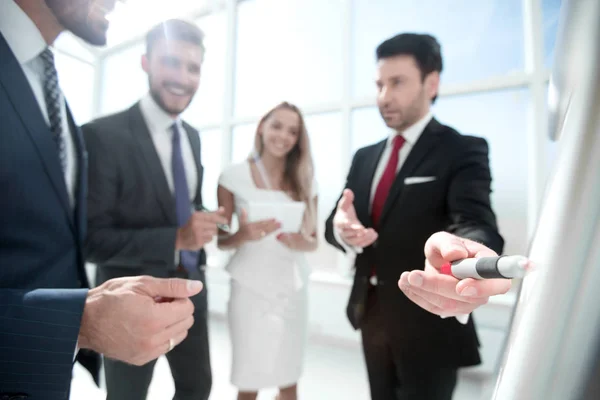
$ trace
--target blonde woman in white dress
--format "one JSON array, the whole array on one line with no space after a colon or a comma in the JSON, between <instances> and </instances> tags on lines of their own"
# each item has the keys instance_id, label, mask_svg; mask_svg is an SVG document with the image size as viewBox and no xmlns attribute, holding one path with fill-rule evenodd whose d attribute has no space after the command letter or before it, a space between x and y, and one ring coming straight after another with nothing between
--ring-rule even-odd
<instances>
[{"instance_id":1,"label":"blonde woman in white dress","mask_svg":"<svg viewBox=\"0 0 600 400\"><path fill-rule=\"evenodd\" d=\"M304 254L317 248L316 214L317 197L309 141L302 114L296 106L283 102L267 113L258 124L253 155L243 162L229 167L221 174L218 190L219 207L223 207L230 222L233 214L238 214L239 228L235 233L219 235L219 247L223 249L236 249L226 268L231 276L231 292L228 308L228 319L232 350L232 384L238 388L238 400L254 400L261 389L276 387L280 389L276 400L297 400L297 383L302 373L307 332L307 290L309 270ZM290 203L304 203L305 211L301 229L297 232L282 232L280 221L273 219L248 222L247 206L257 202L266 202L273 205L274 210Z\"/></svg>"}]
</instances>

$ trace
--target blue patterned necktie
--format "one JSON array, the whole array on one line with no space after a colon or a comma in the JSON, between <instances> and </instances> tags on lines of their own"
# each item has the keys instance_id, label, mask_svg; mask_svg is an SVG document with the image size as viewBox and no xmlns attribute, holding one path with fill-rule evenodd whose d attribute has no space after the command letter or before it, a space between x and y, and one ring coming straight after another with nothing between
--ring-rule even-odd
<instances>
[{"instance_id":1,"label":"blue patterned necktie","mask_svg":"<svg viewBox=\"0 0 600 400\"><path fill-rule=\"evenodd\" d=\"M40 58L43 62L44 70L43 90L52 137L56 144L61 166L64 172L66 168L66 154L65 141L63 135L60 101L61 100L60 89L58 85L58 78L55 66L53 53L48 47L40 54Z\"/></svg>"},{"instance_id":2,"label":"blue patterned necktie","mask_svg":"<svg viewBox=\"0 0 600 400\"><path fill-rule=\"evenodd\" d=\"M182 154L181 147L181 139L180 130L175 122L171 128L173 134L172 143L172 168L174 187L177 220L180 227L187 223L192 214L192 207ZM188 272L197 271L198 255L198 251L180 251L180 263Z\"/></svg>"}]
</instances>

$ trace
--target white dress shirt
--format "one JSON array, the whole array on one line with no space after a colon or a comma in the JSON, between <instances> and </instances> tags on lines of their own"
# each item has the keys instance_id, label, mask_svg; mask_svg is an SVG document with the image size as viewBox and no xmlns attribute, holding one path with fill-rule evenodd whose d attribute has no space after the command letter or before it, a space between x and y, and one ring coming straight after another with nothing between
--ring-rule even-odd
<instances>
[{"instance_id":1,"label":"white dress shirt","mask_svg":"<svg viewBox=\"0 0 600 400\"><path fill-rule=\"evenodd\" d=\"M30 85L44 119L49 127L49 121L43 89L44 66L42 60L38 57L48 46L37 27L22 9L12 0L0 0L0 30L20 65ZM60 108L62 132L66 153L66 166L64 175L71 206L75 207L75 191L77 176L77 160L72 133L70 132L64 96L61 91L60 96ZM50 129L47 135L51 135Z\"/></svg>"},{"instance_id":2,"label":"white dress shirt","mask_svg":"<svg viewBox=\"0 0 600 400\"><path fill-rule=\"evenodd\" d=\"M163 168L168 185L172 193L174 193L174 187L172 165L172 145L173 133L170 127L175 123L178 125L180 136L181 149L190 197L190 201L194 200L196 196L198 182L197 169L193 154L193 151L187 134L179 118L174 119L158 106L150 94L146 94L140 101L140 108L151 135L155 147Z\"/></svg>"}]
</instances>

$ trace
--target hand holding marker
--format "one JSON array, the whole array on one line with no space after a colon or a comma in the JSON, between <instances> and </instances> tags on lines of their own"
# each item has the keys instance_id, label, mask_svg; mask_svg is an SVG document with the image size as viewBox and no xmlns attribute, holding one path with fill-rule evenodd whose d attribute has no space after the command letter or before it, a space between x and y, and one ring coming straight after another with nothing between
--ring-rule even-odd
<instances>
[{"instance_id":1,"label":"hand holding marker","mask_svg":"<svg viewBox=\"0 0 600 400\"><path fill-rule=\"evenodd\" d=\"M507 279L520 278L524 277L526 271L530 269L531 265L530 261L526 257L518 255L512 256L504 256L473 258L469 258L455 261L451 263L447 263L441 266L440 270L442 274L451 275L458 279L464 279L468 278L479 279Z\"/></svg>"}]
</instances>

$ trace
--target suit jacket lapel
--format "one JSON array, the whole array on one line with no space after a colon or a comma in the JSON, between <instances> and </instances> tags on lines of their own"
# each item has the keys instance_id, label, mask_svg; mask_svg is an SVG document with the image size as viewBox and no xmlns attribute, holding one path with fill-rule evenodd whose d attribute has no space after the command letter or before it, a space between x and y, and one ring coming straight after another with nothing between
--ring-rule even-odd
<instances>
[{"instance_id":1,"label":"suit jacket lapel","mask_svg":"<svg viewBox=\"0 0 600 400\"><path fill-rule=\"evenodd\" d=\"M57 151L52 135L43 117L38 103L27 79L20 65L2 35L0 33L0 82L8 94L9 100L13 103L15 111L19 116L31 141L43 163L47 174L63 207L72 229L74 228L73 215L68 195L67 188Z\"/></svg>"},{"instance_id":2,"label":"suit jacket lapel","mask_svg":"<svg viewBox=\"0 0 600 400\"><path fill-rule=\"evenodd\" d=\"M380 228L385 224L387 215L404 187L404 182L405 178L411 175L433 148L439 144L438 136L438 129L440 125L434 118L426 127L409 154L396 176L386 200L380 219Z\"/></svg>"},{"instance_id":3,"label":"suit jacket lapel","mask_svg":"<svg viewBox=\"0 0 600 400\"><path fill-rule=\"evenodd\" d=\"M380 159L386 145L387 139L386 139L376 144L372 149L371 154L367 155L367 159L363 167L359 167L363 172L361 175L362 179L359 183L360 187L368 188L355 199L355 207L358 219L361 221L364 226L368 227L372 226L372 220L369 211L370 209L372 185L378 183L373 182L374 176Z\"/></svg>"},{"instance_id":4,"label":"suit jacket lapel","mask_svg":"<svg viewBox=\"0 0 600 400\"><path fill-rule=\"evenodd\" d=\"M199 133L188 125L187 123L183 123L183 126L187 134L192 150L196 167L197 173L197 186L194 200L194 204L202 204L202 197L201 193L203 172L203 168L201 160L201 144L200 140Z\"/></svg>"},{"instance_id":5,"label":"suit jacket lapel","mask_svg":"<svg viewBox=\"0 0 600 400\"><path fill-rule=\"evenodd\" d=\"M130 118L130 129L131 133L136 139L145 162L149 177L153 184L162 210L167 220L176 225L177 221L174 198L168 185L166 178L165 173L153 142L147 125L140 110L139 103L137 103L129 110Z\"/></svg>"}]
</instances>

